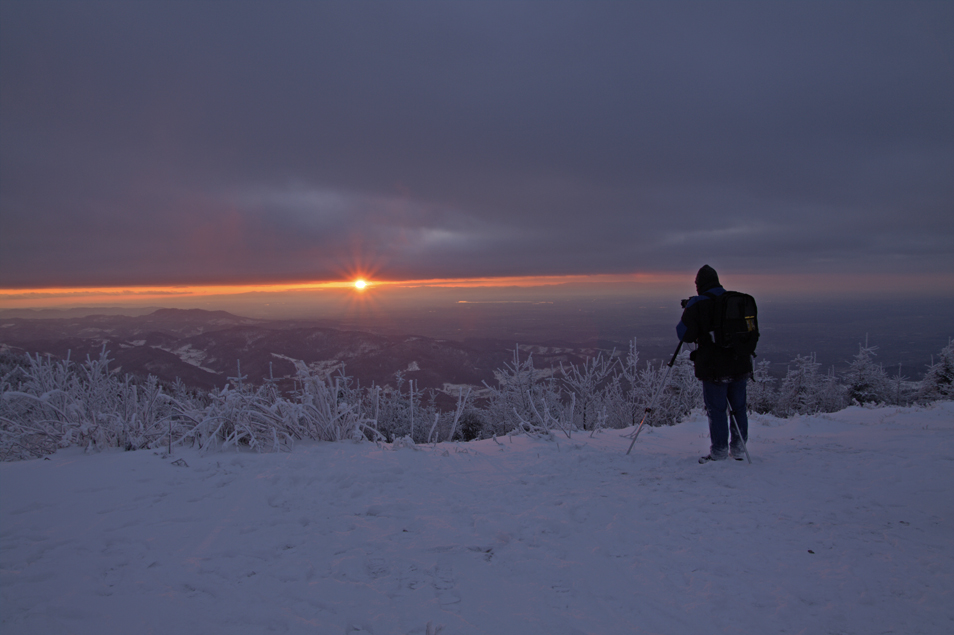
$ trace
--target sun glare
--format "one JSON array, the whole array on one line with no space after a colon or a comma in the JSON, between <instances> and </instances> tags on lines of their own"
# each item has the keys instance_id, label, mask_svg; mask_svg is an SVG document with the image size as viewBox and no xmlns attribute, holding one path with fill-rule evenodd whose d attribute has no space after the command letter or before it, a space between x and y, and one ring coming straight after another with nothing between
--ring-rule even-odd
<instances>
[{"instance_id":1,"label":"sun glare","mask_svg":"<svg viewBox=\"0 0 954 635\"><path fill-rule=\"evenodd\" d=\"M361 290L365 289L367 285L366 281L362 279L359 279L354 282L355 289Z\"/></svg>"}]
</instances>

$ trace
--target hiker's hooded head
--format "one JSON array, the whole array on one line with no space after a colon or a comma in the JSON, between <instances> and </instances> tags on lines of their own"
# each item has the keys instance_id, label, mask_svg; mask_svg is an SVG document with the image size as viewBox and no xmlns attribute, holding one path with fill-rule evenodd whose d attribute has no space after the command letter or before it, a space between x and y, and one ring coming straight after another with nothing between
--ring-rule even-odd
<instances>
[{"instance_id":1,"label":"hiker's hooded head","mask_svg":"<svg viewBox=\"0 0 954 635\"><path fill-rule=\"evenodd\" d=\"M720 284L717 273L713 268L708 265L704 265L698 272L695 279L696 290L699 296L709 290L720 286Z\"/></svg>"}]
</instances>

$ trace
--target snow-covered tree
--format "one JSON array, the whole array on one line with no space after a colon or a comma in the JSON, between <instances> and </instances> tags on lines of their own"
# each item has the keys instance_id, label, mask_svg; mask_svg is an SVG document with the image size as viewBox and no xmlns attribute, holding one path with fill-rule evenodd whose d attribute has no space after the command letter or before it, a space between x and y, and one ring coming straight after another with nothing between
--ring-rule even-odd
<instances>
[{"instance_id":1,"label":"snow-covered tree","mask_svg":"<svg viewBox=\"0 0 954 635\"><path fill-rule=\"evenodd\" d=\"M846 389L844 385L840 383L833 366L826 375L820 379L819 386L815 400L815 406L813 412L836 412L845 408L848 404L848 399L846 395Z\"/></svg>"},{"instance_id":2,"label":"snow-covered tree","mask_svg":"<svg viewBox=\"0 0 954 635\"><path fill-rule=\"evenodd\" d=\"M781 385L775 407L775 414L782 417L786 417L796 414L810 414L817 412L819 389L821 385L821 380L819 373L820 364L816 362L816 357L814 353L808 356L799 355L792 361L794 368L790 367Z\"/></svg>"},{"instance_id":3,"label":"snow-covered tree","mask_svg":"<svg viewBox=\"0 0 954 635\"><path fill-rule=\"evenodd\" d=\"M859 345L859 350L845 375L845 383L848 399L860 404L871 403L877 404L891 401L891 389L890 382L882 366L874 361L876 346Z\"/></svg>"},{"instance_id":4,"label":"snow-covered tree","mask_svg":"<svg viewBox=\"0 0 954 635\"><path fill-rule=\"evenodd\" d=\"M776 379L770 375L769 370L772 363L766 359L756 364L752 378L747 387L747 406L749 411L761 414L772 412L775 406L777 396L774 386Z\"/></svg>"},{"instance_id":5,"label":"snow-covered tree","mask_svg":"<svg viewBox=\"0 0 954 635\"><path fill-rule=\"evenodd\" d=\"M942 399L954 399L954 340L949 340L948 344L942 349L938 358L929 366L917 395L919 401L930 401Z\"/></svg>"},{"instance_id":6,"label":"snow-covered tree","mask_svg":"<svg viewBox=\"0 0 954 635\"><path fill-rule=\"evenodd\" d=\"M671 377L669 381L669 385L664 393L668 398L665 402L668 408L665 415L666 419L663 423L671 425L681 421L695 408L701 407L703 403L702 383L695 376L694 367L690 359L689 352L685 352L677 357L671 372Z\"/></svg>"}]
</instances>

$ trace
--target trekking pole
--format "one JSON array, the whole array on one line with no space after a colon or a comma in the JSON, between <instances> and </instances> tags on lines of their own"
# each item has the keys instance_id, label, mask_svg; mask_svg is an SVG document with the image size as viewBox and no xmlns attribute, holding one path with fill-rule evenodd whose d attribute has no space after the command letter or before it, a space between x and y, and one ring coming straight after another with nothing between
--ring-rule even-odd
<instances>
[{"instance_id":1,"label":"trekking pole","mask_svg":"<svg viewBox=\"0 0 954 635\"><path fill-rule=\"evenodd\" d=\"M741 431L736 419L734 411L729 403L728 407L730 418L730 420L735 427L735 430L742 445L748 464L752 463L745 441L742 436Z\"/></svg>"},{"instance_id":2,"label":"trekking pole","mask_svg":"<svg viewBox=\"0 0 954 635\"><path fill-rule=\"evenodd\" d=\"M682 346L683 342L681 339L672 357L662 381L654 394L649 405L646 409L643 417L633 437L633 439L625 455L629 455L644 424L648 416L652 411L657 398L666 384L671 370Z\"/></svg>"}]
</instances>

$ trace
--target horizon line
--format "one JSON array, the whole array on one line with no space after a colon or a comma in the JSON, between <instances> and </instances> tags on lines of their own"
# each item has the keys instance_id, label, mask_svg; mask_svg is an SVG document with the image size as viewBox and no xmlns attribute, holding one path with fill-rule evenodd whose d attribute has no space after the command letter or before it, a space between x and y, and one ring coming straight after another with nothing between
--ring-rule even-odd
<instances>
[{"instance_id":1,"label":"horizon line","mask_svg":"<svg viewBox=\"0 0 954 635\"><path fill-rule=\"evenodd\" d=\"M693 273L684 271L663 272L463 277L395 280L381 279L358 272L335 280L262 283L52 286L25 288L0 287L0 309L29 308L40 305L44 308L93 302L116 302L141 304L145 302L167 300L235 299L291 293L332 292L336 298L346 293L356 296L374 295L376 291L410 291L428 289L470 289L564 287L636 285L643 288L632 291L673 291L675 287L693 288ZM740 273L726 269L720 276L729 287L775 295L790 293L802 294L881 295L893 293L954 295L954 273L917 274L895 273ZM366 288L354 288L358 279L366 280Z\"/></svg>"},{"instance_id":2,"label":"horizon line","mask_svg":"<svg viewBox=\"0 0 954 635\"><path fill-rule=\"evenodd\" d=\"M588 274L443 278L395 280L383 279L360 275L347 279L291 282L214 284L147 284L17 287L0 287L0 304L32 300L49 301L58 299L64 301L98 297L134 300L232 296L259 293L271 293L321 291L349 291L357 293L367 293L377 289L460 288L527 287L555 286L577 283L628 283L663 284L685 278L685 273L660 273ZM357 280L363 280L367 285L360 289L354 287Z\"/></svg>"}]
</instances>

